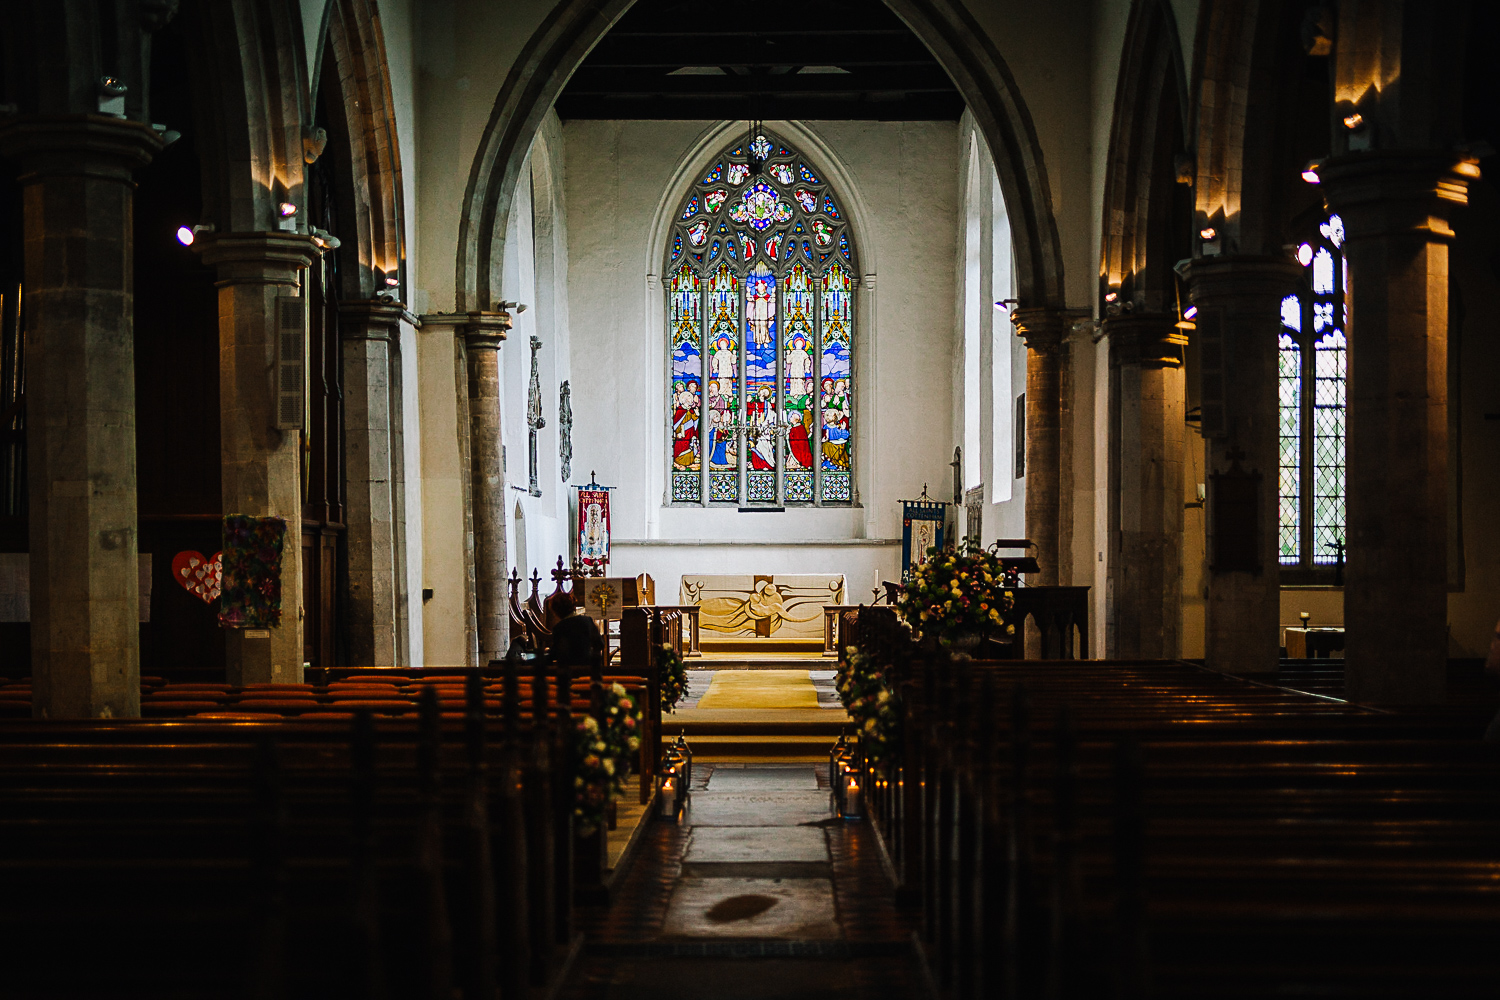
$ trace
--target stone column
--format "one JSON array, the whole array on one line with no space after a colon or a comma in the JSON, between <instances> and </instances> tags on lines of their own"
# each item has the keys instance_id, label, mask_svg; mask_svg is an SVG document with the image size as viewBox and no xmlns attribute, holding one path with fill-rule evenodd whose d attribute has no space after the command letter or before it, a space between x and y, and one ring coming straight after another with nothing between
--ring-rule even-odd
<instances>
[{"instance_id":1,"label":"stone column","mask_svg":"<svg viewBox=\"0 0 1500 1000\"><path fill-rule=\"evenodd\" d=\"M394 372L403 306L375 299L339 303L339 318L343 352L346 476L346 534L349 585L347 619L350 664L361 666L397 666L397 521L395 412L393 408Z\"/></svg>"},{"instance_id":2,"label":"stone column","mask_svg":"<svg viewBox=\"0 0 1500 1000\"><path fill-rule=\"evenodd\" d=\"M506 577L507 560L505 475L500 404L501 373L498 354L511 326L511 316L504 312L470 313L462 330L467 356L471 494L475 555L475 592L480 666L504 656L508 645L509 616Z\"/></svg>"},{"instance_id":3,"label":"stone column","mask_svg":"<svg viewBox=\"0 0 1500 1000\"><path fill-rule=\"evenodd\" d=\"M1441 150L1353 154L1325 162L1321 173L1329 209L1340 214L1345 225L1350 315L1346 455L1347 568L1345 577L1346 693L1353 700L1394 704L1432 703L1444 699L1447 650L1447 356L1450 219L1467 201L1467 184L1479 175L1477 164Z\"/></svg>"},{"instance_id":4,"label":"stone column","mask_svg":"<svg viewBox=\"0 0 1500 1000\"><path fill-rule=\"evenodd\" d=\"M232 233L201 241L202 260L217 268L219 295L221 449L222 502L225 513L282 517L288 524L282 563L282 620L266 639L250 629L225 629L227 675L232 684L301 682L303 652L302 519L302 445L299 431L277 429L277 351L276 298L302 294L301 276L319 252L309 237L290 233Z\"/></svg>"},{"instance_id":5,"label":"stone column","mask_svg":"<svg viewBox=\"0 0 1500 1000\"><path fill-rule=\"evenodd\" d=\"M1182 474L1185 439L1185 383L1182 361L1183 331L1176 328L1176 316L1133 313L1106 318L1102 324L1109 346L1110 373L1109 538L1106 656L1113 658L1175 658L1180 655L1180 627L1182 612L1181 538L1183 503Z\"/></svg>"},{"instance_id":6,"label":"stone column","mask_svg":"<svg viewBox=\"0 0 1500 1000\"><path fill-rule=\"evenodd\" d=\"M1296 290L1301 268L1290 258L1231 256L1194 259L1189 271L1190 296L1199 309L1196 319L1202 382L1201 409L1210 484L1208 504L1208 546L1209 578L1206 614L1206 655L1209 666L1237 673L1274 672L1279 666L1279 571L1277 538L1279 521L1278 346L1281 299ZM1213 476L1226 473L1259 476L1253 495L1257 516L1251 524L1232 514L1224 496L1217 497ZM1232 537L1252 553L1251 565L1240 569L1216 564L1216 551Z\"/></svg>"},{"instance_id":7,"label":"stone column","mask_svg":"<svg viewBox=\"0 0 1500 1000\"><path fill-rule=\"evenodd\" d=\"M1025 476L1026 493L1025 516L1027 537L1036 544L1040 573L1027 575L1029 585L1056 586L1061 578L1060 569L1064 556L1059 544L1062 501L1061 486L1061 380L1062 340L1069 324L1062 311L1041 307L1017 308L1012 315L1017 333L1027 345Z\"/></svg>"},{"instance_id":8,"label":"stone column","mask_svg":"<svg viewBox=\"0 0 1500 1000\"><path fill-rule=\"evenodd\" d=\"M41 718L130 717L139 716L139 664L136 447L133 341L133 171L147 164L161 145L147 125L93 115L14 122L0 130L0 150L19 159L24 219L27 352L26 422L29 477L30 596L34 715Z\"/></svg>"}]
</instances>

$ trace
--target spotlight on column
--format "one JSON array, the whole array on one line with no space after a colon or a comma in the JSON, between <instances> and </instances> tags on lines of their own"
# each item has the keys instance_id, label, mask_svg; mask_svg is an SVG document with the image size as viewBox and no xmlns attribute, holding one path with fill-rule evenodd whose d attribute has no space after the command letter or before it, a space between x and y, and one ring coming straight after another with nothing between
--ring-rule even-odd
<instances>
[{"instance_id":1,"label":"spotlight on column","mask_svg":"<svg viewBox=\"0 0 1500 1000\"><path fill-rule=\"evenodd\" d=\"M281 218L290 218L296 215L298 209L294 203L284 201L279 203L278 207L278 211Z\"/></svg>"},{"instance_id":2,"label":"spotlight on column","mask_svg":"<svg viewBox=\"0 0 1500 1000\"><path fill-rule=\"evenodd\" d=\"M200 233L213 233L215 227L211 224L199 224L192 226L180 226L176 231L176 238L183 246L191 246Z\"/></svg>"},{"instance_id":3,"label":"spotlight on column","mask_svg":"<svg viewBox=\"0 0 1500 1000\"><path fill-rule=\"evenodd\" d=\"M1311 264L1314 256L1314 250L1308 243L1304 243L1299 246L1296 255L1299 263L1305 267Z\"/></svg>"},{"instance_id":4,"label":"spotlight on column","mask_svg":"<svg viewBox=\"0 0 1500 1000\"><path fill-rule=\"evenodd\" d=\"M1322 159L1315 159L1309 161L1302 170L1301 177L1307 184L1321 184L1320 171L1323 161Z\"/></svg>"},{"instance_id":5,"label":"spotlight on column","mask_svg":"<svg viewBox=\"0 0 1500 1000\"><path fill-rule=\"evenodd\" d=\"M1216 229L1212 227L1206 227L1200 230L1200 238L1205 241L1211 241L1217 238L1218 234Z\"/></svg>"},{"instance_id":6,"label":"spotlight on column","mask_svg":"<svg viewBox=\"0 0 1500 1000\"><path fill-rule=\"evenodd\" d=\"M1118 292L1112 290L1106 293L1104 297L1105 302L1110 303L1116 302L1118 298Z\"/></svg>"},{"instance_id":7,"label":"spotlight on column","mask_svg":"<svg viewBox=\"0 0 1500 1000\"><path fill-rule=\"evenodd\" d=\"M994 306L995 309L1006 313L1012 305L1018 305L1018 300L1013 298L1009 298L995 301Z\"/></svg>"},{"instance_id":8,"label":"spotlight on column","mask_svg":"<svg viewBox=\"0 0 1500 1000\"><path fill-rule=\"evenodd\" d=\"M1364 124L1364 120L1361 114L1355 112L1343 118L1342 121L1345 128L1351 131L1357 130Z\"/></svg>"},{"instance_id":9,"label":"spotlight on column","mask_svg":"<svg viewBox=\"0 0 1500 1000\"><path fill-rule=\"evenodd\" d=\"M1198 310L1196 306L1190 306L1183 312L1183 318L1187 320L1195 320L1198 313Z\"/></svg>"},{"instance_id":10,"label":"spotlight on column","mask_svg":"<svg viewBox=\"0 0 1500 1000\"><path fill-rule=\"evenodd\" d=\"M385 284L390 287L395 287L399 285L399 279L396 275L388 274L385 278Z\"/></svg>"}]
</instances>

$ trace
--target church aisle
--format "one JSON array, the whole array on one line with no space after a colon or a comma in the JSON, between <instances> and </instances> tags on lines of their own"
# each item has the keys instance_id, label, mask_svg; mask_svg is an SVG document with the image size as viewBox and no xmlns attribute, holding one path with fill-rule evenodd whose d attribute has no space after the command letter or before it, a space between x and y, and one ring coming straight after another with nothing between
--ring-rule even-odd
<instances>
[{"instance_id":1,"label":"church aisle","mask_svg":"<svg viewBox=\"0 0 1500 1000\"><path fill-rule=\"evenodd\" d=\"M568 1000L630 1000L667 995L692 1000L736 1000L740 998L898 998L921 995L909 924L895 909L892 889L879 864L869 826L830 816L827 764L752 761L743 763L695 763L690 811L681 822L659 821L650 829L632 867L615 890L609 910L583 915L586 953L560 995Z\"/></svg>"}]
</instances>

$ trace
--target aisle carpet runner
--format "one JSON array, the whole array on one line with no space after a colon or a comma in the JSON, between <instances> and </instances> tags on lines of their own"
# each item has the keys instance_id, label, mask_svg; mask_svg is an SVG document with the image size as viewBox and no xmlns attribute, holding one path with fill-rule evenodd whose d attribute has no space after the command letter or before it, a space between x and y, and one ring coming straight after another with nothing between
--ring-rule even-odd
<instances>
[{"instance_id":1,"label":"aisle carpet runner","mask_svg":"<svg viewBox=\"0 0 1500 1000\"><path fill-rule=\"evenodd\" d=\"M696 704L698 709L818 709L819 701L812 681L807 670L723 670L715 672L708 691Z\"/></svg>"}]
</instances>

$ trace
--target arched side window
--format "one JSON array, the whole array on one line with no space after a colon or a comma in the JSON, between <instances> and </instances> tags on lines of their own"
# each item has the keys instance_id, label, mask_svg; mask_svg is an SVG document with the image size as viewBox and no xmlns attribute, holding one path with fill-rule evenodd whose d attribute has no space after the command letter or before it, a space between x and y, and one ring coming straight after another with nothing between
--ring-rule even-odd
<instances>
[{"instance_id":1,"label":"arched side window","mask_svg":"<svg viewBox=\"0 0 1500 1000\"><path fill-rule=\"evenodd\" d=\"M1345 447L1347 347L1346 272L1343 255L1344 227L1341 218L1334 214L1319 225L1317 234L1297 248L1298 260L1304 266L1306 285L1301 293L1284 298L1279 346L1280 433L1280 522L1279 555L1284 579L1293 582L1317 580L1345 561Z\"/></svg>"},{"instance_id":2,"label":"arched side window","mask_svg":"<svg viewBox=\"0 0 1500 1000\"><path fill-rule=\"evenodd\" d=\"M768 133L757 135L748 156L742 140L721 153L681 200L665 268L669 346L671 502L680 504L807 505L851 503L855 250L840 204L821 171L785 142Z\"/></svg>"}]
</instances>

